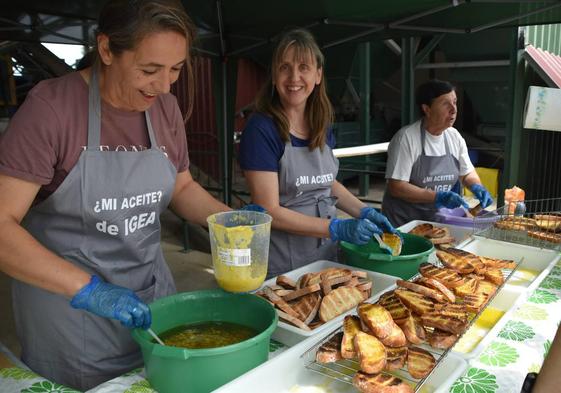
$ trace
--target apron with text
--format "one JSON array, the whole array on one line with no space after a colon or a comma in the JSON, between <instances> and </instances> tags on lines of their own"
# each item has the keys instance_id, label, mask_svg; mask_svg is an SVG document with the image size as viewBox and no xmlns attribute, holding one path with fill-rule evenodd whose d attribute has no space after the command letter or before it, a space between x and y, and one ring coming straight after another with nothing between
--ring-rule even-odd
<instances>
[{"instance_id":1,"label":"apron with text","mask_svg":"<svg viewBox=\"0 0 561 393\"><path fill-rule=\"evenodd\" d=\"M145 115L151 148L143 151L100 151L101 103L96 71L93 71L89 87L88 146L61 185L51 196L30 210L22 223L29 232L48 249L91 274L96 274L106 281L131 289L146 303L175 292L175 286L160 246L160 214L168 205L175 185L176 169L159 148L151 124L148 111ZM13 280L13 301L16 326L22 347L22 359L32 370L53 381L83 390L88 389L142 365L142 359L138 346L133 340L128 329L115 320L99 317L89 312L72 308L68 298Z\"/></svg>"},{"instance_id":2,"label":"apron with text","mask_svg":"<svg viewBox=\"0 0 561 393\"><path fill-rule=\"evenodd\" d=\"M421 139L422 153L412 166L411 174L409 183L422 188L427 188L437 191L450 191L459 178L460 168L459 161L453 156L450 153L446 132L442 134L444 139L445 147L445 155L441 156L427 156L425 153L425 131L422 126L421 121ZM387 188L384 194L382 207L382 211L394 226L398 227L413 220L417 220L434 221L437 210L433 203L413 203L391 196Z\"/></svg>"},{"instance_id":3,"label":"apron with text","mask_svg":"<svg viewBox=\"0 0 561 393\"><path fill-rule=\"evenodd\" d=\"M289 140L285 145L285 151L279 162L279 204L284 207L308 216L330 219L336 216L336 197L331 196L331 187L336 179L339 163L333 155L331 148L327 145L321 150L317 148L311 151L306 147L294 147ZM269 261L267 277L273 277L321 259L336 260L337 252L337 245L329 239L323 239L293 234L283 231L272 229L269 253Z\"/></svg>"}]
</instances>

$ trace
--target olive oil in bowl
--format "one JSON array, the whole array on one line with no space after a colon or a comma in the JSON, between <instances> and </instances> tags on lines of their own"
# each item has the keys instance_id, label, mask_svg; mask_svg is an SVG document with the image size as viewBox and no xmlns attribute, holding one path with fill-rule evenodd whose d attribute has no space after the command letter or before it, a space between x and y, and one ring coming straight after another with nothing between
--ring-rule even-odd
<instances>
[{"instance_id":1,"label":"olive oil in bowl","mask_svg":"<svg viewBox=\"0 0 561 393\"><path fill-rule=\"evenodd\" d=\"M180 326L167 331L160 335L161 339L164 341L165 345L191 349L203 349L216 348L236 344L256 336L258 332L251 328L238 324L230 322L214 321L200 323Z\"/></svg>"}]
</instances>

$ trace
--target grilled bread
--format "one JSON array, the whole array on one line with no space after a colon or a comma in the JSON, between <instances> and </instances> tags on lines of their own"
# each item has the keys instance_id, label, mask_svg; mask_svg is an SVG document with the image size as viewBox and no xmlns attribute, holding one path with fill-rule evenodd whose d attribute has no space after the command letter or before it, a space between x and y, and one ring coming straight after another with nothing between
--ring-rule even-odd
<instances>
[{"instance_id":1,"label":"grilled bread","mask_svg":"<svg viewBox=\"0 0 561 393\"><path fill-rule=\"evenodd\" d=\"M480 260L479 256L476 255L467 251L459 249L452 247L454 248L449 248L444 251L446 252L464 260L471 264L473 267L474 265L474 270L481 269L485 267L481 260ZM476 267L477 264L477 268Z\"/></svg>"},{"instance_id":2,"label":"grilled bread","mask_svg":"<svg viewBox=\"0 0 561 393\"><path fill-rule=\"evenodd\" d=\"M293 310L295 310L299 315L299 319L303 321L305 324L309 324L316 316L321 303L321 295L317 292L316 292L301 297L292 303L290 304Z\"/></svg>"},{"instance_id":3,"label":"grilled bread","mask_svg":"<svg viewBox=\"0 0 561 393\"><path fill-rule=\"evenodd\" d=\"M405 305L407 307L415 313L421 315L425 313L430 312L434 310L434 303L431 299L416 292L411 291L403 289L396 289L395 294Z\"/></svg>"},{"instance_id":4,"label":"grilled bread","mask_svg":"<svg viewBox=\"0 0 561 393\"><path fill-rule=\"evenodd\" d=\"M456 271L462 274L466 274L470 273L474 271L473 265L468 262L467 258L457 256L448 252L449 250L448 248L446 251L442 250L437 250L436 253L437 258L447 267Z\"/></svg>"},{"instance_id":5,"label":"grilled bread","mask_svg":"<svg viewBox=\"0 0 561 393\"><path fill-rule=\"evenodd\" d=\"M430 231L428 231L424 236L430 239L435 239L442 238L450 236L450 232L449 232L448 228L439 227L435 227Z\"/></svg>"},{"instance_id":6,"label":"grilled bread","mask_svg":"<svg viewBox=\"0 0 561 393\"><path fill-rule=\"evenodd\" d=\"M378 304L362 303L357 307L358 314L360 318L368 328L377 338L382 339L389 336L394 329L395 322L394 322L390 313L385 308Z\"/></svg>"},{"instance_id":7,"label":"grilled bread","mask_svg":"<svg viewBox=\"0 0 561 393\"><path fill-rule=\"evenodd\" d=\"M432 370L436 364L436 361L431 353L423 349L413 346L408 348L407 363L407 367L408 371L413 378L423 378L427 376Z\"/></svg>"},{"instance_id":8,"label":"grilled bread","mask_svg":"<svg viewBox=\"0 0 561 393\"><path fill-rule=\"evenodd\" d=\"M536 222L537 226L541 229L546 231L557 232L561 229L561 221L557 220L543 219L537 219Z\"/></svg>"},{"instance_id":9,"label":"grilled bread","mask_svg":"<svg viewBox=\"0 0 561 393\"><path fill-rule=\"evenodd\" d=\"M276 284L283 287L287 289L295 289L297 285L297 283L293 280L287 276L283 275L279 275L276 279Z\"/></svg>"},{"instance_id":10,"label":"grilled bread","mask_svg":"<svg viewBox=\"0 0 561 393\"><path fill-rule=\"evenodd\" d=\"M527 234L531 237L542 240L554 243L561 243L561 234L542 232L544 231L528 231Z\"/></svg>"},{"instance_id":11,"label":"grilled bread","mask_svg":"<svg viewBox=\"0 0 561 393\"><path fill-rule=\"evenodd\" d=\"M410 311L392 291L382 295L377 303L379 304L389 311L394 321L399 324L399 321L406 320L410 315Z\"/></svg>"},{"instance_id":12,"label":"grilled bread","mask_svg":"<svg viewBox=\"0 0 561 393\"><path fill-rule=\"evenodd\" d=\"M379 373L381 374L370 375L359 371L354 376L352 380L353 386L362 393L413 393L414 391L412 387L399 378L389 374Z\"/></svg>"},{"instance_id":13,"label":"grilled bread","mask_svg":"<svg viewBox=\"0 0 561 393\"><path fill-rule=\"evenodd\" d=\"M454 303L456 299L454 293L438 280L431 278L421 277L415 282L428 287L434 289L438 291L444 295L445 299L449 302Z\"/></svg>"},{"instance_id":14,"label":"grilled bread","mask_svg":"<svg viewBox=\"0 0 561 393\"><path fill-rule=\"evenodd\" d=\"M429 238L430 241L435 245L445 245L450 244L450 247L452 247L452 244L457 240L453 237L449 236L444 236L446 237L436 238Z\"/></svg>"},{"instance_id":15,"label":"grilled bread","mask_svg":"<svg viewBox=\"0 0 561 393\"><path fill-rule=\"evenodd\" d=\"M473 276L468 276L470 277L464 277L464 284L461 285L453 289L456 295L460 297L464 297L464 296L472 294L476 292L477 287L480 280L477 278Z\"/></svg>"},{"instance_id":16,"label":"grilled bread","mask_svg":"<svg viewBox=\"0 0 561 393\"><path fill-rule=\"evenodd\" d=\"M319 312L320 321L326 322L357 306L361 302L365 300L365 297L362 291L355 287L347 287L343 286L335 289L323 298Z\"/></svg>"},{"instance_id":17,"label":"grilled bread","mask_svg":"<svg viewBox=\"0 0 561 393\"><path fill-rule=\"evenodd\" d=\"M404 346L408 343L405 335L402 329L394 322L393 323L392 330L389 335L379 340L388 348L399 347Z\"/></svg>"},{"instance_id":18,"label":"grilled bread","mask_svg":"<svg viewBox=\"0 0 561 393\"><path fill-rule=\"evenodd\" d=\"M343 358L348 359L355 358L357 355L354 345L354 338L359 331L361 331L361 326L359 317L355 316L348 315L344 317L343 328L343 337L341 345L341 354Z\"/></svg>"},{"instance_id":19,"label":"grilled bread","mask_svg":"<svg viewBox=\"0 0 561 393\"><path fill-rule=\"evenodd\" d=\"M432 264L424 262L420 265L419 270L422 276L435 279L439 281L447 287L451 289L458 286L463 284L463 279L457 272L450 269L440 268Z\"/></svg>"},{"instance_id":20,"label":"grilled bread","mask_svg":"<svg viewBox=\"0 0 561 393\"><path fill-rule=\"evenodd\" d=\"M383 370L386 364L386 349L382 343L377 338L370 334L359 331L355 336L354 343L359 359L360 370L366 373L371 374L378 373Z\"/></svg>"},{"instance_id":21,"label":"grilled bread","mask_svg":"<svg viewBox=\"0 0 561 393\"><path fill-rule=\"evenodd\" d=\"M498 259L487 257L479 256L480 260L489 268L506 269L512 269L516 268L517 264L515 261L511 260L506 260Z\"/></svg>"},{"instance_id":22,"label":"grilled bread","mask_svg":"<svg viewBox=\"0 0 561 393\"><path fill-rule=\"evenodd\" d=\"M488 300L488 296L483 293L473 293L475 294L466 295L463 299L463 304L468 312L474 313L478 313L479 311Z\"/></svg>"},{"instance_id":23,"label":"grilled bread","mask_svg":"<svg viewBox=\"0 0 561 393\"><path fill-rule=\"evenodd\" d=\"M444 295L440 292L426 286L420 284L407 281L403 280L397 280L396 283L399 287L402 287L418 293L433 299L441 303L446 302Z\"/></svg>"},{"instance_id":24,"label":"grilled bread","mask_svg":"<svg viewBox=\"0 0 561 393\"><path fill-rule=\"evenodd\" d=\"M451 304L439 304L435 305L435 312L445 316L453 317L467 323L468 318L468 314L466 309L463 304Z\"/></svg>"},{"instance_id":25,"label":"grilled bread","mask_svg":"<svg viewBox=\"0 0 561 393\"><path fill-rule=\"evenodd\" d=\"M475 294L479 294L481 293L486 295L490 298L492 296L493 296L497 289L497 286L491 282L487 280L480 280L475 293Z\"/></svg>"},{"instance_id":26,"label":"grilled bread","mask_svg":"<svg viewBox=\"0 0 561 393\"><path fill-rule=\"evenodd\" d=\"M500 285L504 282L504 278L501 270L499 269L488 269L484 274L486 280L490 281L491 282L496 285Z\"/></svg>"},{"instance_id":27,"label":"grilled bread","mask_svg":"<svg viewBox=\"0 0 561 393\"><path fill-rule=\"evenodd\" d=\"M433 225L428 223L424 223L416 226L411 230L410 229L409 233L412 234L420 236L425 236L434 229Z\"/></svg>"},{"instance_id":28,"label":"grilled bread","mask_svg":"<svg viewBox=\"0 0 561 393\"><path fill-rule=\"evenodd\" d=\"M406 361L407 355L407 346L402 346L400 347L390 348L386 348L386 364L385 371L391 371L396 370L404 367Z\"/></svg>"},{"instance_id":29,"label":"grilled bread","mask_svg":"<svg viewBox=\"0 0 561 393\"><path fill-rule=\"evenodd\" d=\"M322 344L318 349L316 353L316 361L320 363L328 363L335 362L342 359L342 355L340 349L343 336L343 332L339 332L333 336L327 341Z\"/></svg>"},{"instance_id":30,"label":"grilled bread","mask_svg":"<svg viewBox=\"0 0 561 393\"><path fill-rule=\"evenodd\" d=\"M417 321L411 314L409 317L399 323L399 325L403 331L408 342L412 344L419 344L423 343L426 337L426 332L424 328L421 323L417 322Z\"/></svg>"},{"instance_id":31,"label":"grilled bread","mask_svg":"<svg viewBox=\"0 0 561 393\"><path fill-rule=\"evenodd\" d=\"M441 349L447 349L451 347L455 344L458 339L458 336L448 332L443 331L439 329L434 329L432 333L429 334L428 341L429 345L434 348Z\"/></svg>"},{"instance_id":32,"label":"grilled bread","mask_svg":"<svg viewBox=\"0 0 561 393\"><path fill-rule=\"evenodd\" d=\"M467 321L452 316L443 314L438 311L433 311L435 312L426 313L421 316L421 320L424 326L437 328L454 334L459 334L463 333L467 325Z\"/></svg>"}]
</instances>

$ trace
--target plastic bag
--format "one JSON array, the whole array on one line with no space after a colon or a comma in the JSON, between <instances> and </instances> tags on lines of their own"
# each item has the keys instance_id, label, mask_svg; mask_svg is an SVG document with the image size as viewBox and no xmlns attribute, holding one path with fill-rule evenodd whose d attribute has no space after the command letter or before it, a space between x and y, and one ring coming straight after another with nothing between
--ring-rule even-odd
<instances>
[{"instance_id":1,"label":"plastic bag","mask_svg":"<svg viewBox=\"0 0 561 393\"><path fill-rule=\"evenodd\" d=\"M525 191L517 186L513 186L515 187L509 189L505 189L504 194L504 199L507 213L510 215L522 215L526 212L526 207L524 202L525 198Z\"/></svg>"}]
</instances>

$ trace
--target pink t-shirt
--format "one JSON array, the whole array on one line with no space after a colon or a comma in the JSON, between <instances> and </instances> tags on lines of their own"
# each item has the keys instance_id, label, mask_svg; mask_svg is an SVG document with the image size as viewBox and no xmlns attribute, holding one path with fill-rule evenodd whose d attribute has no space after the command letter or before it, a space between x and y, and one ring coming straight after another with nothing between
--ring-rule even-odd
<instances>
[{"instance_id":1,"label":"pink t-shirt","mask_svg":"<svg viewBox=\"0 0 561 393\"><path fill-rule=\"evenodd\" d=\"M77 71L61 77L42 81L30 91L25 101L11 120L6 131L0 138L0 173L32 182L42 185L35 202L42 201L55 191L78 161L80 154L87 144L88 108L88 85ZM169 93L159 96L149 110L151 121L159 147L167 156L179 172L185 171L189 164L185 129L183 119L175 97ZM145 121L144 113L119 110L102 101L101 118L101 150L140 151L150 147L149 137Z\"/></svg>"}]
</instances>

